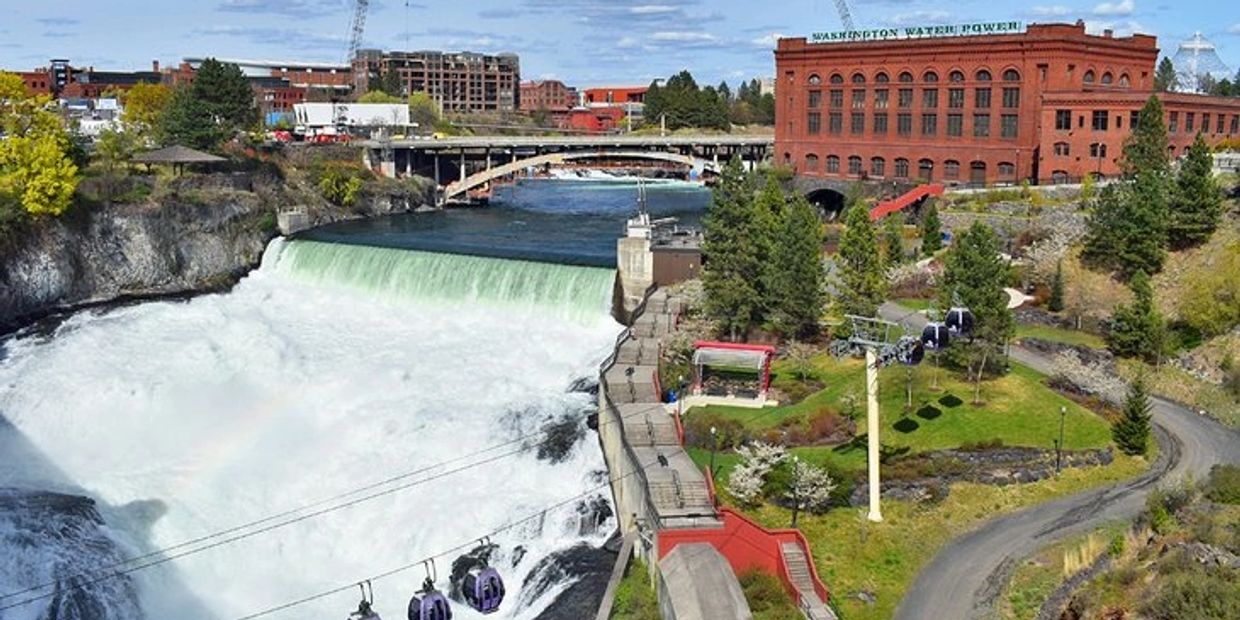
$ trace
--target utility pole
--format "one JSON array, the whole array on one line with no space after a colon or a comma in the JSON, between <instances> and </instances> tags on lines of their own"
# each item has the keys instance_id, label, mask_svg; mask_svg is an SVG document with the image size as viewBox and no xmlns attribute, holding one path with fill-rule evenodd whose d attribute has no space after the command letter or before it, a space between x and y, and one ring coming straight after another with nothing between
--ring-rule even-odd
<instances>
[{"instance_id":1,"label":"utility pole","mask_svg":"<svg viewBox=\"0 0 1240 620\"><path fill-rule=\"evenodd\" d=\"M880 483L880 446L879 435L880 429L878 395L878 363L875 347L866 346L866 369L867 399L868 479L869 512L868 519L873 522L882 522L880 503L881 492Z\"/></svg>"}]
</instances>

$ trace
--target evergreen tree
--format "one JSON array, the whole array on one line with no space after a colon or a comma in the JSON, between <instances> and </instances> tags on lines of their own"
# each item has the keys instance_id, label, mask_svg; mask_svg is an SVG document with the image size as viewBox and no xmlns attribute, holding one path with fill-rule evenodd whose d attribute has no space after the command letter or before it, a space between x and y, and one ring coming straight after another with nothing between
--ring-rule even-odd
<instances>
[{"instance_id":1,"label":"evergreen tree","mask_svg":"<svg viewBox=\"0 0 1240 620\"><path fill-rule=\"evenodd\" d=\"M922 251L925 256L929 257L941 249L942 245L942 233L941 222L936 205L932 203L927 212L922 224Z\"/></svg>"},{"instance_id":2,"label":"evergreen tree","mask_svg":"<svg viewBox=\"0 0 1240 620\"><path fill-rule=\"evenodd\" d=\"M1108 346L1117 355L1128 357L1139 357L1150 362L1157 362L1164 349L1165 337L1165 321L1155 306L1153 291L1149 276L1143 271L1137 271L1131 279L1130 286L1134 295L1133 304L1121 304L1115 308L1107 335Z\"/></svg>"},{"instance_id":3,"label":"evergreen tree","mask_svg":"<svg viewBox=\"0 0 1240 620\"><path fill-rule=\"evenodd\" d=\"M993 229L978 221L958 237L947 254L940 292L940 304L944 307L952 307L958 303L971 310L975 320L972 338L954 340L948 354L950 359L967 367L975 384L975 403L980 397L980 379L992 361L997 358L1015 331L1011 312L1007 307L1008 296L1004 290L1008 279L1008 267L1000 256L1000 242Z\"/></svg>"},{"instance_id":4,"label":"evergreen tree","mask_svg":"<svg viewBox=\"0 0 1240 620\"><path fill-rule=\"evenodd\" d=\"M381 90L391 96L401 98L405 97L405 90L403 81L398 71L392 69L382 74L381 81Z\"/></svg>"},{"instance_id":5,"label":"evergreen tree","mask_svg":"<svg viewBox=\"0 0 1240 620\"><path fill-rule=\"evenodd\" d=\"M194 97L201 102L206 113L205 119L210 119L226 134L231 134L239 130L250 128L257 123L258 113L255 104L255 94L248 80L236 64L222 63L212 58L205 59L196 72L191 91Z\"/></svg>"},{"instance_id":6,"label":"evergreen tree","mask_svg":"<svg viewBox=\"0 0 1240 620\"><path fill-rule=\"evenodd\" d=\"M785 336L794 338L811 337L817 334L825 302L822 250L823 238L822 224L816 211L803 196L798 196L786 209L770 261L775 267L770 286L773 310L771 319L777 330Z\"/></svg>"},{"instance_id":7,"label":"evergreen tree","mask_svg":"<svg viewBox=\"0 0 1240 620\"><path fill-rule=\"evenodd\" d=\"M1155 77L1155 90L1159 92L1167 92L1176 90L1179 86L1175 68L1169 57L1163 57L1157 67Z\"/></svg>"},{"instance_id":8,"label":"evergreen tree","mask_svg":"<svg viewBox=\"0 0 1240 620\"><path fill-rule=\"evenodd\" d=\"M218 124L208 121L211 118L207 103L195 96L191 87L181 86L174 91L170 102L160 121L162 126L159 134L166 144L178 144L193 148L204 150L214 149L226 136Z\"/></svg>"},{"instance_id":9,"label":"evergreen tree","mask_svg":"<svg viewBox=\"0 0 1240 620\"><path fill-rule=\"evenodd\" d=\"M1129 455L1143 455L1147 453L1151 430L1151 406L1144 379L1139 377L1130 385L1121 416L1112 424L1112 438L1121 451Z\"/></svg>"},{"instance_id":10,"label":"evergreen tree","mask_svg":"<svg viewBox=\"0 0 1240 620\"><path fill-rule=\"evenodd\" d=\"M883 242L885 265L888 269L899 266L904 260L903 243L903 226L896 214L890 214L884 218L883 227Z\"/></svg>"},{"instance_id":11,"label":"evergreen tree","mask_svg":"<svg viewBox=\"0 0 1240 620\"><path fill-rule=\"evenodd\" d=\"M1170 243L1175 247L1182 248L1202 243L1210 237L1220 224L1223 213L1223 203L1221 190L1213 175L1213 157L1200 132L1180 166L1172 195L1173 205L1169 230Z\"/></svg>"},{"instance_id":12,"label":"evergreen tree","mask_svg":"<svg viewBox=\"0 0 1240 620\"><path fill-rule=\"evenodd\" d=\"M1162 104L1157 95L1151 95L1147 100L1139 115L1137 124L1124 142L1121 166L1126 175L1139 179L1143 175L1153 175L1156 180L1165 182L1170 172L1170 161L1167 153L1169 145Z\"/></svg>"},{"instance_id":13,"label":"evergreen tree","mask_svg":"<svg viewBox=\"0 0 1240 620\"><path fill-rule=\"evenodd\" d=\"M755 259L759 266L761 276L755 284L758 294L754 320L759 323L768 318L778 305L775 281L781 277L780 268L773 259L774 255L784 223L786 208L786 197L777 179L772 175L767 177L765 186L755 200L751 200L753 213L750 223L750 234L753 244Z\"/></svg>"},{"instance_id":14,"label":"evergreen tree","mask_svg":"<svg viewBox=\"0 0 1240 620\"><path fill-rule=\"evenodd\" d=\"M886 295L886 281L875 227L869 216L869 210L861 199L855 195L850 197L850 205L847 210L844 229L840 237L837 261L839 284L838 300L841 313L866 317L874 316Z\"/></svg>"},{"instance_id":15,"label":"evergreen tree","mask_svg":"<svg viewBox=\"0 0 1240 620\"><path fill-rule=\"evenodd\" d=\"M752 234L754 214L753 185L745 173L739 158L734 156L727 164L713 190L712 203L704 221L703 258L703 284L706 296L705 311L734 341L745 335L760 310L759 285L763 270L758 258L758 250Z\"/></svg>"},{"instance_id":16,"label":"evergreen tree","mask_svg":"<svg viewBox=\"0 0 1240 620\"><path fill-rule=\"evenodd\" d=\"M1064 278L1062 260L1057 262L1055 273L1052 280L1050 297L1048 301L1048 309L1052 312L1061 312L1064 308Z\"/></svg>"}]
</instances>

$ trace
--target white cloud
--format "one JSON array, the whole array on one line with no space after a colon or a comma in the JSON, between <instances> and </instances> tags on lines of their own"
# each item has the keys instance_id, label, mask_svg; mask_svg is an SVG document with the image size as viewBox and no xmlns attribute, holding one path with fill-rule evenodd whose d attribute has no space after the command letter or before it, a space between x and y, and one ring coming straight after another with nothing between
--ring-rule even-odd
<instances>
[{"instance_id":1,"label":"white cloud","mask_svg":"<svg viewBox=\"0 0 1240 620\"><path fill-rule=\"evenodd\" d=\"M1074 11L1070 8L1062 5L1052 5L1050 6L1035 6L1030 9L1029 13L1034 16L1043 17L1062 17L1070 14Z\"/></svg>"},{"instance_id":2,"label":"white cloud","mask_svg":"<svg viewBox=\"0 0 1240 620\"><path fill-rule=\"evenodd\" d=\"M1114 36L1121 37L1129 36L1133 34L1156 34L1138 22L1131 20L1110 21L1108 20L1086 20L1086 32L1090 34L1099 35L1105 30L1109 29L1113 31Z\"/></svg>"},{"instance_id":3,"label":"white cloud","mask_svg":"<svg viewBox=\"0 0 1240 620\"><path fill-rule=\"evenodd\" d=\"M896 14L886 19L886 22L893 25L902 26L922 25L943 23L949 20L951 16L950 12L939 10L931 11L916 11Z\"/></svg>"},{"instance_id":4,"label":"white cloud","mask_svg":"<svg viewBox=\"0 0 1240 620\"><path fill-rule=\"evenodd\" d=\"M751 40L751 44L758 48L767 49L771 49L775 48L779 39L788 36L778 32L769 32L771 33L752 39Z\"/></svg>"},{"instance_id":5,"label":"white cloud","mask_svg":"<svg viewBox=\"0 0 1240 620\"><path fill-rule=\"evenodd\" d=\"M680 31L663 31L653 33L650 38L655 41L668 42L691 43L714 42L718 40L713 34L702 32Z\"/></svg>"},{"instance_id":6,"label":"white cloud","mask_svg":"<svg viewBox=\"0 0 1240 620\"><path fill-rule=\"evenodd\" d=\"M617 48L622 49L630 49L638 46L638 42L635 38L628 36L624 36L619 39L616 45Z\"/></svg>"},{"instance_id":7,"label":"white cloud","mask_svg":"<svg viewBox=\"0 0 1240 620\"><path fill-rule=\"evenodd\" d=\"M1228 28L1227 32L1231 34L1240 34L1240 23L1236 23Z\"/></svg>"},{"instance_id":8,"label":"white cloud","mask_svg":"<svg viewBox=\"0 0 1240 620\"><path fill-rule=\"evenodd\" d=\"M637 5L629 8L628 12L632 14L645 15L654 15L679 12L679 8L674 6L666 5Z\"/></svg>"},{"instance_id":9,"label":"white cloud","mask_svg":"<svg viewBox=\"0 0 1240 620\"><path fill-rule=\"evenodd\" d=\"M1118 2L1104 2L1095 6L1093 10L1093 14L1099 16L1127 16L1132 14L1135 9L1135 0L1121 0Z\"/></svg>"}]
</instances>

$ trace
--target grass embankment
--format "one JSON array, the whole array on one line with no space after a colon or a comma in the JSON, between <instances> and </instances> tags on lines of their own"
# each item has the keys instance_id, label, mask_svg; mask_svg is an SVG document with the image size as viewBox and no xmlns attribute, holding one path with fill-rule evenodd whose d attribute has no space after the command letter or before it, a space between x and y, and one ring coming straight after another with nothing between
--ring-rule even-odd
<instances>
[{"instance_id":1,"label":"grass embankment","mask_svg":"<svg viewBox=\"0 0 1240 620\"><path fill-rule=\"evenodd\" d=\"M1181 369L1167 364L1156 367L1134 360L1125 359L1118 362L1119 375L1128 381L1144 374L1152 393L1184 404L1198 410L1203 410L1216 419L1233 428L1240 429L1240 403L1220 385L1198 379Z\"/></svg>"},{"instance_id":2,"label":"grass embankment","mask_svg":"<svg viewBox=\"0 0 1240 620\"><path fill-rule=\"evenodd\" d=\"M1064 344L1087 347L1100 350L1106 348L1106 343L1101 336L1089 332L1042 325L1018 324L1016 328L1016 340L1021 340L1027 338L1034 338Z\"/></svg>"},{"instance_id":3,"label":"grass embankment","mask_svg":"<svg viewBox=\"0 0 1240 620\"><path fill-rule=\"evenodd\" d=\"M655 591L650 582L647 567L638 557L632 557L629 562L624 576L618 585L611 613L609 618L615 620L662 620Z\"/></svg>"},{"instance_id":4,"label":"grass embankment","mask_svg":"<svg viewBox=\"0 0 1240 620\"><path fill-rule=\"evenodd\" d=\"M996 612L1001 620L1025 620L1035 617L1041 607L1055 590L1067 579L1080 570L1086 568L1107 551L1111 541L1128 530L1129 524L1123 521L1117 521L1103 526L1091 532L1065 540L1045 548L1020 564L996 605Z\"/></svg>"},{"instance_id":5,"label":"grass embankment","mask_svg":"<svg viewBox=\"0 0 1240 620\"><path fill-rule=\"evenodd\" d=\"M1000 487L966 483L953 483L949 497L938 505L885 500L883 524L867 523L863 509L838 508L820 516L801 516L799 525L810 541L817 567L848 620L888 620L917 573L946 542L1001 514L1137 475L1149 465L1146 459L1120 456L1109 466L1066 470L1057 478L1034 483ZM882 440L888 446L906 447L916 452L1001 440L1004 445L1051 448L1058 434L1060 407L1065 407L1065 446L1070 449L1100 448L1111 444L1108 422L1045 386L1041 375L1017 364L1009 375L983 383L981 405L972 405L972 386L953 373L926 363L913 369L913 407L906 407L905 369L893 368L880 372L880 408L883 413ZM687 416L706 411L740 421L757 436L790 418L809 416L825 408L848 414L847 394L862 395L864 368L862 361L821 355L813 359L813 376L826 386L796 404L759 410L717 406L693 409ZM797 447L790 452L814 463L830 462L845 471L863 472L866 452L861 444L836 447ZM791 512L768 504L746 512L768 527L788 527ZM722 498L727 501L725 482L738 457L731 453L716 453ZM782 360L773 365L775 388L797 380L792 364ZM695 461L704 467L711 457L708 450L690 449ZM869 605L856 597L860 591L874 594L875 602ZM858 401L860 424L864 424L864 399ZM931 381L937 373L939 389L931 390Z\"/></svg>"}]
</instances>

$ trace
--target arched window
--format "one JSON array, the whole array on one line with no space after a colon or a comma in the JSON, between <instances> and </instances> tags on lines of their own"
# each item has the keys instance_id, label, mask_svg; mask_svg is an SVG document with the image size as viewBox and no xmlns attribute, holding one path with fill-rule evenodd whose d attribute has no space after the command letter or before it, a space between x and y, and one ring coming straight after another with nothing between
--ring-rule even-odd
<instances>
[{"instance_id":1,"label":"arched window","mask_svg":"<svg viewBox=\"0 0 1240 620\"><path fill-rule=\"evenodd\" d=\"M1003 74L1003 80L1009 82L1015 82L1020 81L1020 76L1018 72L1014 69L1006 69Z\"/></svg>"},{"instance_id":2,"label":"arched window","mask_svg":"<svg viewBox=\"0 0 1240 620\"><path fill-rule=\"evenodd\" d=\"M907 179L909 175L909 161L904 158L897 158L895 161L894 177L902 179Z\"/></svg>"},{"instance_id":3,"label":"arched window","mask_svg":"<svg viewBox=\"0 0 1240 620\"><path fill-rule=\"evenodd\" d=\"M1068 172L1063 170L1054 170L1051 175L1051 180L1052 184L1065 184L1069 183L1070 179Z\"/></svg>"},{"instance_id":4,"label":"arched window","mask_svg":"<svg viewBox=\"0 0 1240 620\"><path fill-rule=\"evenodd\" d=\"M949 73L949 82L963 82L965 78L963 72L958 70L954 70Z\"/></svg>"},{"instance_id":5,"label":"arched window","mask_svg":"<svg viewBox=\"0 0 1240 620\"><path fill-rule=\"evenodd\" d=\"M946 160L944 163L944 179L949 180L958 180L960 172L960 163L955 160Z\"/></svg>"},{"instance_id":6,"label":"arched window","mask_svg":"<svg viewBox=\"0 0 1240 620\"><path fill-rule=\"evenodd\" d=\"M1089 70L1084 74L1083 81L1087 84L1091 84L1095 82L1095 74L1093 70Z\"/></svg>"},{"instance_id":7,"label":"arched window","mask_svg":"<svg viewBox=\"0 0 1240 620\"><path fill-rule=\"evenodd\" d=\"M887 73L880 71L875 77L875 81L879 83L889 83L889 77Z\"/></svg>"},{"instance_id":8,"label":"arched window","mask_svg":"<svg viewBox=\"0 0 1240 620\"><path fill-rule=\"evenodd\" d=\"M821 84L821 79L819 75L815 74L811 74L808 80L808 84L816 86Z\"/></svg>"},{"instance_id":9,"label":"arched window","mask_svg":"<svg viewBox=\"0 0 1240 620\"><path fill-rule=\"evenodd\" d=\"M805 170L808 172L817 172L819 161L818 155L811 153L805 155Z\"/></svg>"},{"instance_id":10,"label":"arched window","mask_svg":"<svg viewBox=\"0 0 1240 620\"><path fill-rule=\"evenodd\" d=\"M785 152L783 155L784 166L790 166L792 162L792 157L789 152Z\"/></svg>"},{"instance_id":11,"label":"arched window","mask_svg":"<svg viewBox=\"0 0 1240 620\"><path fill-rule=\"evenodd\" d=\"M970 165L970 174L969 183L976 185L985 185L987 168L985 161L973 161Z\"/></svg>"},{"instance_id":12,"label":"arched window","mask_svg":"<svg viewBox=\"0 0 1240 620\"><path fill-rule=\"evenodd\" d=\"M840 161L838 156L832 155L828 155L826 158L826 172L832 174L839 174Z\"/></svg>"},{"instance_id":13,"label":"arched window","mask_svg":"<svg viewBox=\"0 0 1240 620\"><path fill-rule=\"evenodd\" d=\"M1105 72L1102 76L1101 80L1101 84L1106 85L1111 85L1113 82L1113 75L1109 72Z\"/></svg>"},{"instance_id":14,"label":"arched window","mask_svg":"<svg viewBox=\"0 0 1240 620\"><path fill-rule=\"evenodd\" d=\"M931 181L933 174L933 162L929 159L923 159L919 160L919 166L918 179L925 181Z\"/></svg>"},{"instance_id":15,"label":"arched window","mask_svg":"<svg viewBox=\"0 0 1240 620\"><path fill-rule=\"evenodd\" d=\"M1130 79L1128 74L1125 73L1120 76L1118 83L1119 87L1130 87Z\"/></svg>"},{"instance_id":16,"label":"arched window","mask_svg":"<svg viewBox=\"0 0 1240 620\"><path fill-rule=\"evenodd\" d=\"M862 174L862 161L861 157L855 155L848 158L848 175L858 176Z\"/></svg>"},{"instance_id":17,"label":"arched window","mask_svg":"<svg viewBox=\"0 0 1240 620\"><path fill-rule=\"evenodd\" d=\"M844 80L841 74L836 73L831 75L829 79L831 84L843 84Z\"/></svg>"},{"instance_id":18,"label":"arched window","mask_svg":"<svg viewBox=\"0 0 1240 620\"><path fill-rule=\"evenodd\" d=\"M1009 181L1015 179L1016 173L1016 169L1015 165L1009 162L1002 162L998 164L998 173L1000 180Z\"/></svg>"},{"instance_id":19,"label":"arched window","mask_svg":"<svg viewBox=\"0 0 1240 620\"><path fill-rule=\"evenodd\" d=\"M923 76L923 82L934 83L939 81L938 74L933 71L927 71Z\"/></svg>"},{"instance_id":20,"label":"arched window","mask_svg":"<svg viewBox=\"0 0 1240 620\"><path fill-rule=\"evenodd\" d=\"M976 72L975 77L976 81L991 81L992 79L991 73L987 70L983 69Z\"/></svg>"},{"instance_id":21,"label":"arched window","mask_svg":"<svg viewBox=\"0 0 1240 620\"><path fill-rule=\"evenodd\" d=\"M898 78L899 82L905 83L909 83L913 82L913 77L911 73L906 71L900 73Z\"/></svg>"},{"instance_id":22,"label":"arched window","mask_svg":"<svg viewBox=\"0 0 1240 620\"><path fill-rule=\"evenodd\" d=\"M862 84L866 82L865 76L859 72L853 74L851 78L852 83L857 84Z\"/></svg>"},{"instance_id":23,"label":"arched window","mask_svg":"<svg viewBox=\"0 0 1240 620\"><path fill-rule=\"evenodd\" d=\"M874 157L871 161L871 176L878 177L885 177L885 159L881 157Z\"/></svg>"}]
</instances>

